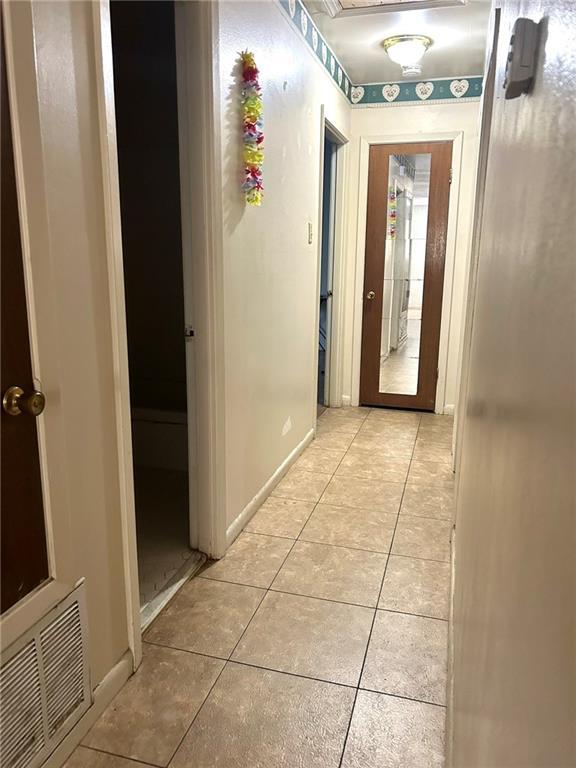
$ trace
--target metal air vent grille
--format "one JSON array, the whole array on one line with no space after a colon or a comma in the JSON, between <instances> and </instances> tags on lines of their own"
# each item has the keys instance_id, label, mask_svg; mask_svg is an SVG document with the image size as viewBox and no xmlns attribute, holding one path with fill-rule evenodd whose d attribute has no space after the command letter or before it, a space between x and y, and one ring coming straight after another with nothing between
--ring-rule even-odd
<instances>
[{"instance_id":1,"label":"metal air vent grille","mask_svg":"<svg viewBox=\"0 0 576 768\"><path fill-rule=\"evenodd\" d=\"M43 762L91 704L86 643L86 629L83 585L80 586L6 651L0 671L0 741L1 745L0 768L35 768Z\"/></svg>"}]
</instances>

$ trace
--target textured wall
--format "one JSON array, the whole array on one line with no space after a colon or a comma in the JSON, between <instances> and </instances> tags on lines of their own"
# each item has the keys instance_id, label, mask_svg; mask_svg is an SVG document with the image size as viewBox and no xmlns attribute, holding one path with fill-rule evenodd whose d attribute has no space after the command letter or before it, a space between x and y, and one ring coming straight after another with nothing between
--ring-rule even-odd
<instances>
[{"instance_id":1,"label":"textured wall","mask_svg":"<svg viewBox=\"0 0 576 768\"><path fill-rule=\"evenodd\" d=\"M576 8L571 0L504 1L499 40L493 121L489 153L470 356L469 384L465 408L460 484L457 504L454 615L453 701L450 714L453 725L452 768L569 768L576 765L575 646L576 577L575 506L575 437L576 263L574 126L576 122ZM511 101L503 100L502 85L511 30L518 15L544 22L534 92Z\"/></svg>"},{"instance_id":2,"label":"textured wall","mask_svg":"<svg viewBox=\"0 0 576 768\"><path fill-rule=\"evenodd\" d=\"M325 105L327 118L347 135L350 109L346 100L298 36L286 14L275 1L261 2L225 2L220 5L220 85L221 93L224 238L226 413L227 517L229 526L315 424L316 319L318 308L318 225L321 147L321 105ZM264 167L265 199L261 208L246 207L238 187L242 176L238 65L238 53L247 47L255 53L264 95L265 163ZM308 245L308 222L313 223L314 241Z\"/></svg>"}]
</instances>

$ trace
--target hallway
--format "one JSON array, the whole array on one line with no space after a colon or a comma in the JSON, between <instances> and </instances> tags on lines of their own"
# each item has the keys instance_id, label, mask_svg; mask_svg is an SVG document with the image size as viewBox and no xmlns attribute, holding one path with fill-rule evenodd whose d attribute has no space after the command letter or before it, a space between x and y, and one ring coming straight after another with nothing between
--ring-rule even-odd
<instances>
[{"instance_id":1,"label":"hallway","mask_svg":"<svg viewBox=\"0 0 576 768\"><path fill-rule=\"evenodd\" d=\"M155 766L179 768L229 767L376 768L439 768L443 765L450 544L453 476L450 459L452 427L451 417L364 408L328 409L319 418L317 436L246 527L224 559L207 567L198 578L189 581L144 634L144 662L67 762L68 768L130 768L129 758Z\"/></svg>"}]
</instances>

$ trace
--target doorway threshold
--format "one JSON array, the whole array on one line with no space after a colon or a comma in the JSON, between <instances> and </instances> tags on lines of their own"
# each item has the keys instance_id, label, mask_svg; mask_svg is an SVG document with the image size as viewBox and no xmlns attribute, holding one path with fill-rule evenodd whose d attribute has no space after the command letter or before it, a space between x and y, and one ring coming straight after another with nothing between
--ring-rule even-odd
<instances>
[{"instance_id":1,"label":"doorway threshold","mask_svg":"<svg viewBox=\"0 0 576 768\"><path fill-rule=\"evenodd\" d=\"M141 618L141 630L143 632L181 588L183 584L197 574L207 560L206 555L196 551L194 551L181 567L171 578L162 589L153 599L141 606L140 614Z\"/></svg>"}]
</instances>

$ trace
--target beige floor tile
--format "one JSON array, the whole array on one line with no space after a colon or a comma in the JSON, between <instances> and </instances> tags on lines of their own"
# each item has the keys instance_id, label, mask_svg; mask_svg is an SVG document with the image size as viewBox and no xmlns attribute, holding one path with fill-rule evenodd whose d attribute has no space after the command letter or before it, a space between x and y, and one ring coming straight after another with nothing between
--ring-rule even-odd
<instances>
[{"instance_id":1,"label":"beige floor tile","mask_svg":"<svg viewBox=\"0 0 576 768\"><path fill-rule=\"evenodd\" d=\"M244 530L249 532L297 538L315 506L315 502L306 502L270 496L259 509Z\"/></svg>"},{"instance_id":2,"label":"beige floor tile","mask_svg":"<svg viewBox=\"0 0 576 768\"><path fill-rule=\"evenodd\" d=\"M354 439L354 434L349 434L341 432L335 432L329 429L318 426L316 433L315 438L311 445L314 446L332 450L341 450L344 452L347 450Z\"/></svg>"},{"instance_id":3,"label":"beige floor tile","mask_svg":"<svg viewBox=\"0 0 576 768\"><path fill-rule=\"evenodd\" d=\"M361 422L365 420L370 414L372 410L370 407L356 406L346 406L339 408L325 408L321 415L327 418L342 419L354 419Z\"/></svg>"},{"instance_id":4,"label":"beige floor tile","mask_svg":"<svg viewBox=\"0 0 576 768\"><path fill-rule=\"evenodd\" d=\"M445 462L439 462L418 460L414 459L411 464L407 480L408 484L415 484L434 485L438 484L449 487L454 481L454 475L451 465Z\"/></svg>"},{"instance_id":5,"label":"beige floor tile","mask_svg":"<svg viewBox=\"0 0 576 768\"><path fill-rule=\"evenodd\" d=\"M419 432L416 441L415 448L422 449L430 448L431 449L442 449L451 451L453 442L451 434L441 435L433 434L435 435L426 435Z\"/></svg>"},{"instance_id":6,"label":"beige floor tile","mask_svg":"<svg viewBox=\"0 0 576 768\"><path fill-rule=\"evenodd\" d=\"M238 665L228 664L186 737L171 764L171 768L295 768L338 768L354 698L354 689L289 675Z\"/></svg>"},{"instance_id":7,"label":"beige floor tile","mask_svg":"<svg viewBox=\"0 0 576 768\"><path fill-rule=\"evenodd\" d=\"M316 472L310 472L303 470L292 468L274 489L272 495L274 496L306 501L318 501L331 478L331 474Z\"/></svg>"},{"instance_id":8,"label":"beige floor tile","mask_svg":"<svg viewBox=\"0 0 576 768\"><path fill-rule=\"evenodd\" d=\"M169 761L224 665L222 661L177 650L145 645L142 665L119 693L84 739L84 745L164 767Z\"/></svg>"},{"instance_id":9,"label":"beige floor tile","mask_svg":"<svg viewBox=\"0 0 576 768\"><path fill-rule=\"evenodd\" d=\"M387 421L394 424L400 424L419 425L421 420L421 414L417 412L393 410L382 408L373 408L367 418L370 421Z\"/></svg>"},{"instance_id":10,"label":"beige floor tile","mask_svg":"<svg viewBox=\"0 0 576 768\"><path fill-rule=\"evenodd\" d=\"M268 592L233 655L232 659L250 664L346 685L358 685L360 674L374 613L371 609L288 594Z\"/></svg>"},{"instance_id":11,"label":"beige floor tile","mask_svg":"<svg viewBox=\"0 0 576 768\"><path fill-rule=\"evenodd\" d=\"M454 416L441 414L429 413L421 413L421 422L422 426L434 426L439 427L452 428L454 424Z\"/></svg>"},{"instance_id":12,"label":"beige floor tile","mask_svg":"<svg viewBox=\"0 0 576 768\"><path fill-rule=\"evenodd\" d=\"M421 429L441 431L439 430L451 431L454 427L454 417L450 416L426 413L423 413L421 419Z\"/></svg>"},{"instance_id":13,"label":"beige floor tile","mask_svg":"<svg viewBox=\"0 0 576 768\"><path fill-rule=\"evenodd\" d=\"M103 752L97 751L79 745L65 763L63 768L141 768L142 764L125 758Z\"/></svg>"},{"instance_id":14,"label":"beige floor tile","mask_svg":"<svg viewBox=\"0 0 576 768\"><path fill-rule=\"evenodd\" d=\"M343 406L340 410L348 417L354 417L363 420L369 416L373 411L372 407L364 406Z\"/></svg>"},{"instance_id":15,"label":"beige floor tile","mask_svg":"<svg viewBox=\"0 0 576 768\"><path fill-rule=\"evenodd\" d=\"M400 514L406 514L415 516L435 518L440 519L451 520L453 516L454 492L453 488L435 486L417 485L408 485L405 490L401 505Z\"/></svg>"},{"instance_id":16,"label":"beige floor tile","mask_svg":"<svg viewBox=\"0 0 576 768\"><path fill-rule=\"evenodd\" d=\"M290 554L272 585L272 589L276 590L373 607L377 605L378 595L387 559L385 554L320 544L298 541Z\"/></svg>"},{"instance_id":17,"label":"beige floor tile","mask_svg":"<svg viewBox=\"0 0 576 768\"><path fill-rule=\"evenodd\" d=\"M448 620L449 603L450 564L446 563L391 555L389 559L378 608Z\"/></svg>"},{"instance_id":18,"label":"beige floor tile","mask_svg":"<svg viewBox=\"0 0 576 768\"><path fill-rule=\"evenodd\" d=\"M442 768L444 764L444 747L445 709L441 707L365 691L359 691L355 706L343 761L342 768Z\"/></svg>"},{"instance_id":19,"label":"beige floor tile","mask_svg":"<svg viewBox=\"0 0 576 768\"><path fill-rule=\"evenodd\" d=\"M365 478L389 482L405 483L410 463L410 457L383 457L378 453L368 453L362 449L357 449L352 445L342 460L336 471L336 476Z\"/></svg>"},{"instance_id":20,"label":"beige floor tile","mask_svg":"<svg viewBox=\"0 0 576 768\"><path fill-rule=\"evenodd\" d=\"M411 459L414 451L414 440L402 441L391 439L381 434L376 434L358 433L351 444L350 448L354 449L354 453L363 453L366 455L376 455L382 458L392 458Z\"/></svg>"},{"instance_id":21,"label":"beige floor tile","mask_svg":"<svg viewBox=\"0 0 576 768\"><path fill-rule=\"evenodd\" d=\"M333 477L321 498L322 503L381 511L391 514L396 514L399 509L403 488L402 483L391 483L357 478Z\"/></svg>"},{"instance_id":22,"label":"beige floor tile","mask_svg":"<svg viewBox=\"0 0 576 768\"><path fill-rule=\"evenodd\" d=\"M306 449L294 464L294 469L299 469L314 472L326 473L330 474L334 473L343 458L344 452L341 450L332 450L319 447L313 444Z\"/></svg>"},{"instance_id":23,"label":"beige floor tile","mask_svg":"<svg viewBox=\"0 0 576 768\"><path fill-rule=\"evenodd\" d=\"M393 437L385 433L365 431L360 430L353 440L352 445L356 449L361 449L367 452L371 452L383 456L406 456L411 457L414 449L415 442L415 438L403 438Z\"/></svg>"},{"instance_id":24,"label":"beige floor tile","mask_svg":"<svg viewBox=\"0 0 576 768\"><path fill-rule=\"evenodd\" d=\"M452 525L450 521L422 518L400 514L392 546L392 554L449 562L450 558L450 534Z\"/></svg>"},{"instance_id":25,"label":"beige floor tile","mask_svg":"<svg viewBox=\"0 0 576 768\"><path fill-rule=\"evenodd\" d=\"M265 588L269 587L279 570L293 544L290 539L251 533L242 533L231 546L225 556L202 571L201 577Z\"/></svg>"},{"instance_id":26,"label":"beige floor tile","mask_svg":"<svg viewBox=\"0 0 576 768\"><path fill-rule=\"evenodd\" d=\"M196 578L186 584L152 624L145 634L145 639L160 644L220 657L227 658L230 654L257 608L265 592L261 589L200 578Z\"/></svg>"},{"instance_id":27,"label":"beige floor tile","mask_svg":"<svg viewBox=\"0 0 576 768\"><path fill-rule=\"evenodd\" d=\"M453 430L451 427L437 426L429 426L421 423L418 433L418 438L429 442L446 443L451 443L453 439Z\"/></svg>"},{"instance_id":28,"label":"beige floor tile","mask_svg":"<svg viewBox=\"0 0 576 768\"><path fill-rule=\"evenodd\" d=\"M378 610L373 628L360 687L437 704L445 704L448 622L435 619Z\"/></svg>"},{"instance_id":29,"label":"beige floor tile","mask_svg":"<svg viewBox=\"0 0 576 768\"><path fill-rule=\"evenodd\" d=\"M347 416L339 412L339 409L325 411L317 420L317 427L330 430L334 432L341 432L349 434L356 434L364 422L364 419Z\"/></svg>"},{"instance_id":30,"label":"beige floor tile","mask_svg":"<svg viewBox=\"0 0 576 768\"><path fill-rule=\"evenodd\" d=\"M397 423L381 420L366 420L363 424L359 431L363 434L379 434L391 440L396 439L402 441L410 441L416 439L418 431L418 424Z\"/></svg>"},{"instance_id":31,"label":"beige floor tile","mask_svg":"<svg viewBox=\"0 0 576 768\"><path fill-rule=\"evenodd\" d=\"M377 552L388 552L397 519L396 515L377 511L334 506L319 503L299 536L300 540L328 544Z\"/></svg>"},{"instance_id":32,"label":"beige floor tile","mask_svg":"<svg viewBox=\"0 0 576 768\"><path fill-rule=\"evenodd\" d=\"M449 445L420 444L417 439L413 455L414 461L427 461L447 463L452 464L452 453L451 444Z\"/></svg>"}]
</instances>

